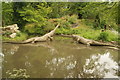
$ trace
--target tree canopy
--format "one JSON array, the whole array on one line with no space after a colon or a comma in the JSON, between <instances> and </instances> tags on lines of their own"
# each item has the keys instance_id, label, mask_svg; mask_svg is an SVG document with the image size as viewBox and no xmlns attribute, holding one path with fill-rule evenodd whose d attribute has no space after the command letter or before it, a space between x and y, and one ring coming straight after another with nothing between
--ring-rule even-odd
<instances>
[{"instance_id":1,"label":"tree canopy","mask_svg":"<svg viewBox=\"0 0 120 80\"><path fill-rule=\"evenodd\" d=\"M62 17L66 15L71 15L75 14L79 16L80 19L93 19L95 23L94 27L96 28L97 27L102 28L102 25L106 24L111 26L111 27L116 29L117 31L117 25L120 24L118 20L118 9L119 3L117 2L110 2L112 3L106 2L73 2L75 3L71 2L14 2L4 3L3 1L2 6L2 14L3 20L2 18L3 26L11 24L16 23L19 25L20 29L24 29L26 24L30 23L39 24L39 27L45 27L45 26L47 23L48 19L54 18L58 18Z\"/></svg>"}]
</instances>

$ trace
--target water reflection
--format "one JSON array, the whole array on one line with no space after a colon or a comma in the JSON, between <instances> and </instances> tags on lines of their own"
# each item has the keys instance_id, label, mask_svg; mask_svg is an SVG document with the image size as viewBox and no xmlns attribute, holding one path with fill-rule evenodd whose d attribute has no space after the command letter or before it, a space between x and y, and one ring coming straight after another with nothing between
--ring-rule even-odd
<instances>
[{"instance_id":1,"label":"water reflection","mask_svg":"<svg viewBox=\"0 0 120 80\"><path fill-rule=\"evenodd\" d=\"M66 57L58 57L58 58L54 58L49 61L49 60L46 60L46 64L45 67L46 67L50 69L50 75L52 77L55 76L59 74L61 75L62 74L65 77L68 78L69 77L70 78L70 77L73 78L73 76L75 71L74 71L75 67L76 67L77 61L75 60L73 55L67 56ZM67 74L63 74L64 71ZM67 73L66 72L67 72ZM60 73L61 73L61 74Z\"/></svg>"},{"instance_id":2,"label":"water reflection","mask_svg":"<svg viewBox=\"0 0 120 80\"><path fill-rule=\"evenodd\" d=\"M55 47L51 46L53 45L47 42L47 43L42 42L44 43L42 43L30 44L26 44L22 46L26 46L37 47L43 47L49 49L49 52L53 54L55 53L59 53L58 52Z\"/></svg>"},{"instance_id":3,"label":"water reflection","mask_svg":"<svg viewBox=\"0 0 120 80\"><path fill-rule=\"evenodd\" d=\"M51 61L46 60L46 67L52 66L51 67L54 66L55 68L57 68L57 66L62 66L59 68L61 70L66 68L68 70L75 68L75 65L76 65L76 61L72 60L73 59L73 55L69 56L65 58L60 58L60 57L59 58L54 58ZM53 65L51 66L51 65Z\"/></svg>"},{"instance_id":4,"label":"water reflection","mask_svg":"<svg viewBox=\"0 0 120 80\"><path fill-rule=\"evenodd\" d=\"M3 45L3 53L5 54L9 54L14 55L16 51L17 52L19 48L19 46L17 45L11 45L9 48L9 46L5 48L4 47Z\"/></svg>"},{"instance_id":5,"label":"water reflection","mask_svg":"<svg viewBox=\"0 0 120 80\"><path fill-rule=\"evenodd\" d=\"M63 73L66 73L62 76L64 76L64 78L118 78L117 71L118 73L118 66L117 62L113 60L113 58L110 54L110 52L107 52L103 54L95 54L91 56L90 57L90 58L85 60L85 65L79 65L81 64L81 61L80 60L76 60L74 56L72 55L66 57L62 57L54 58L48 61L47 59L46 61L46 65L44 66L50 69L50 75L51 77L55 76L63 71ZM79 66L82 66L82 69L77 69L79 68L81 67Z\"/></svg>"},{"instance_id":6,"label":"water reflection","mask_svg":"<svg viewBox=\"0 0 120 80\"><path fill-rule=\"evenodd\" d=\"M91 78L118 78L117 73L118 69L118 65L117 62L115 62L110 54L110 52L106 52L105 54L92 55L89 59L86 59L86 62L84 66L83 67L83 71L84 75L81 76L83 76Z\"/></svg>"},{"instance_id":7,"label":"water reflection","mask_svg":"<svg viewBox=\"0 0 120 80\"><path fill-rule=\"evenodd\" d=\"M29 74L28 76L26 69L19 69L13 68L13 70L7 70L6 75L7 73L7 78L13 78L11 79L16 78L29 78L30 76Z\"/></svg>"},{"instance_id":8,"label":"water reflection","mask_svg":"<svg viewBox=\"0 0 120 80\"><path fill-rule=\"evenodd\" d=\"M113 77L117 77L118 64L114 60L118 59L117 58L117 51L108 49L109 52L104 52L107 50L103 47L87 47L83 45L67 43L63 41L58 43L58 41L55 42L47 43L26 44L22 45L4 44L3 46L3 50L5 55L4 59L5 59L3 64L4 66L3 76L6 77L6 73L4 73L8 70L12 70L14 68L18 69L23 68L21 69L26 69L31 78L37 78L91 78L95 77L93 78ZM5 62L6 60L7 62L7 63Z\"/></svg>"},{"instance_id":9,"label":"water reflection","mask_svg":"<svg viewBox=\"0 0 120 80\"><path fill-rule=\"evenodd\" d=\"M31 67L32 66L30 62L28 61L26 61L25 64L26 67Z\"/></svg>"}]
</instances>

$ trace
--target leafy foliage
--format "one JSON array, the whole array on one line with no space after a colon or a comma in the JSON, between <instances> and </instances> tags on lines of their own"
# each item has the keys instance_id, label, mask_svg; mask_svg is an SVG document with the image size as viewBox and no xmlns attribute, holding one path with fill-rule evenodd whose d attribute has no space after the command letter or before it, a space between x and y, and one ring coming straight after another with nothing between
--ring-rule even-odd
<instances>
[{"instance_id":1,"label":"leafy foliage","mask_svg":"<svg viewBox=\"0 0 120 80\"><path fill-rule=\"evenodd\" d=\"M19 10L20 16L24 16L23 19L24 20L30 23L43 23L46 19L48 12L49 14L51 10L50 7L48 7L44 6L48 4L46 3L37 3L31 4L33 3L28 3L26 7L22 7L23 9L24 10L20 11Z\"/></svg>"},{"instance_id":2,"label":"leafy foliage","mask_svg":"<svg viewBox=\"0 0 120 80\"><path fill-rule=\"evenodd\" d=\"M2 5L2 25L4 26L9 25L14 23L12 21L13 17L13 3L7 3L7 4L3 2Z\"/></svg>"},{"instance_id":3,"label":"leafy foliage","mask_svg":"<svg viewBox=\"0 0 120 80\"><path fill-rule=\"evenodd\" d=\"M87 4L85 7L84 6L80 12L82 15L83 13L83 18L91 19L95 19L95 25L93 26L98 27L103 28L101 27L105 25L103 24L106 24L112 26L112 28L115 28L117 24L118 20L117 22L118 18L117 19L118 15L117 17L118 13L117 10L118 12L118 3L116 2L111 3L105 2L103 2L95 3L90 2L88 3Z\"/></svg>"},{"instance_id":4,"label":"leafy foliage","mask_svg":"<svg viewBox=\"0 0 120 80\"><path fill-rule=\"evenodd\" d=\"M45 22L44 24L40 24L36 23L26 24L25 26L25 30L24 28L25 32L27 32L29 34L37 34L42 35L50 31L55 27L54 24L53 24L50 22Z\"/></svg>"},{"instance_id":5,"label":"leafy foliage","mask_svg":"<svg viewBox=\"0 0 120 80\"><path fill-rule=\"evenodd\" d=\"M3 8L3 12L2 18L3 16L3 25L7 25L15 23L17 23L21 30L24 31L30 35L30 34L34 35L42 35L50 31L54 28L56 24L60 23L60 27L61 28L57 29L56 34L78 34L90 39L98 40L101 39L111 41L111 40L115 40L117 39L115 35L114 39L113 36L107 38L106 34L110 34L113 35L109 32L105 33L100 33L100 29L104 29L106 25L110 27L110 29L120 30L120 28L118 28L119 20L118 12L119 12L118 8L120 7L119 3L115 2L110 2L112 3L106 2L78 2L73 3L71 2L48 2L12 2L8 3L3 3L2 8ZM80 24L82 23L86 25L86 26ZM75 28L79 26L81 27L79 28ZM97 31L95 31L91 29L95 29ZM96 34L93 33L96 32ZM99 38L98 37L99 34ZM85 28L82 28L83 27ZM87 30L88 29L90 30Z\"/></svg>"},{"instance_id":6,"label":"leafy foliage","mask_svg":"<svg viewBox=\"0 0 120 80\"><path fill-rule=\"evenodd\" d=\"M101 35L98 37L99 40L108 41L108 34L106 32L103 32L99 34Z\"/></svg>"}]
</instances>

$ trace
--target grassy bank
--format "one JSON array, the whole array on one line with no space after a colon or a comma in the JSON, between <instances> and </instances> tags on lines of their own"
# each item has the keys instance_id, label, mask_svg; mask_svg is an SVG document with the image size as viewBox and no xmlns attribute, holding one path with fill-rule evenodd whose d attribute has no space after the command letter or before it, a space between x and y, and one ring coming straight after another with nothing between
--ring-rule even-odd
<instances>
[{"instance_id":1,"label":"grassy bank","mask_svg":"<svg viewBox=\"0 0 120 80\"><path fill-rule=\"evenodd\" d=\"M106 32L101 32L101 30L97 30L85 28L77 27L79 28L72 28L68 30L66 29L57 29L56 34L68 34L69 35L74 34L82 36L88 39L96 40L99 41L99 40L106 41L119 41L118 36L119 35L115 34L109 30L105 31ZM18 35L14 38L11 38L3 36L2 39L6 41L21 41L25 40L30 37L31 36L29 36L25 33L21 33L17 34Z\"/></svg>"},{"instance_id":2,"label":"grassy bank","mask_svg":"<svg viewBox=\"0 0 120 80\"><path fill-rule=\"evenodd\" d=\"M119 41L118 38L119 38L117 34L114 33L109 30L107 30L103 32L99 29L97 30L93 30L95 29L90 28L90 26L85 26L87 25L79 24L82 25L76 28L67 29L61 28L57 29L56 34L68 34L69 35L74 34L79 35L88 39L96 40L109 41Z\"/></svg>"},{"instance_id":3,"label":"grassy bank","mask_svg":"<svg viewBox=\"0 0 120 80\"><path fill-rule=\"evenodd\" d=\"M7 36L2 36L2 40L5 41L22 41L27 39L28 35L25 33L19 32L21 33L17 33L17 36L15 38L11 38Z\"/></svg>"}]
</instances>

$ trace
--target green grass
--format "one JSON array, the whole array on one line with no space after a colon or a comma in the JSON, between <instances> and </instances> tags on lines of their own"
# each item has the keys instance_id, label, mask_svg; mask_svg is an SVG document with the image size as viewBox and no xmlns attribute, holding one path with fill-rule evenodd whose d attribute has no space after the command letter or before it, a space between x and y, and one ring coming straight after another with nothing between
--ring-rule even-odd
<instances>
[{"instance_id":1,"label":"green grass","mask_svg":"<svg viewBox=\"0 0 120 80\"><path fill-rule=\"evenodd\" d=\"M108 30L104 32L105 34L104 33L101 37L101 35L103 32L100 31L102 30L96 30L89 28L85 28L87 27L83 28L85 27L80 27L76 28L72 28L68 30L66 29L61 28L63 29L58 29L56 32L56 34L68 34L69 35L74 34L79 35L88 39L97 40L110 41L118 41L118 35L113 33L109 30ZM104 35L107 34L107 36ZM105 36L105 37L104 38L104 36Z\"/></svg>"},{"instance_id":2,"label":"green grass","mask_svg":"<svg viewBox=\"0 0 120 80\"><path fill-rule=\"evenodd\" d=\"M108 33L108 41L118 41L119 36L116 34L115 34L112 32L108 30L106 33Z\"/></svg>"},{"instance_id":3,"label":"green grass","mask_svg":"<svg viewBox=\"0 0 120 80\"><path fill-rule=\"evenodd\" d=\"M28 35L24 33L18 33L16 37L14 38L7 37L3 36L2 39L4 41L21 41L26 40Z\"/></svg>"},{"instance_id":4,"label":"green grass","mask_svg":"<svg viewBox=\"0 0 120 80\"><path fill-rule=\"evenodd\" d=\"M96 40L111 41L119 41L120 42L119 38L118 40L118 35L117 35L113 33L109 30L108 30L105 32L104 33L106 34L108 35L104 37L104 34L101 36L101 35L103 32L100 31L102 30L96 30L88 28L79 27L77 28L72 28L68 30L69 29L63 29L65 28L59 29L57 29L56 33L59 34L69 34L67 35L74 34L79 35L88 39ZM3 36L2 39L6 41L22 41L27 39L28 35L24 33L21 33L17 34L18 35L14 38L11 38Z\"/></svg>"},{"instance_id":5,"label":"green grass","mask_svg":"<svg viewBox=\"0 0 120 80\"><path fill-rule=\"evenodd\" d=\"M88 39L98 40L98 36L100 35L100 30L96 30L88 29L83 29L82 28L81 33L77 34Z\"/></svg>"},{"instance_id":6,"label":"green grass","mask_svg":"<svg viewBox=\"0 0 120 80\"><path fill-rule=\"evenodd\" d=\"M69 35L74 34L79 35L88 39L96 40L109 41L119 41L120 42L119 38L118 40L118 36L119 35L115 34L109 30L105 31L106 32L101 32L101 30L99 29L94 29L93 26L94 20L90 19L92 20L82 19L81 20L77 20L77 21L79 25L79 26L75 28L71 28L67 29L63 27L58 29L57 28L56 34L68 34Z\"/></svg>"}]
</instances>

